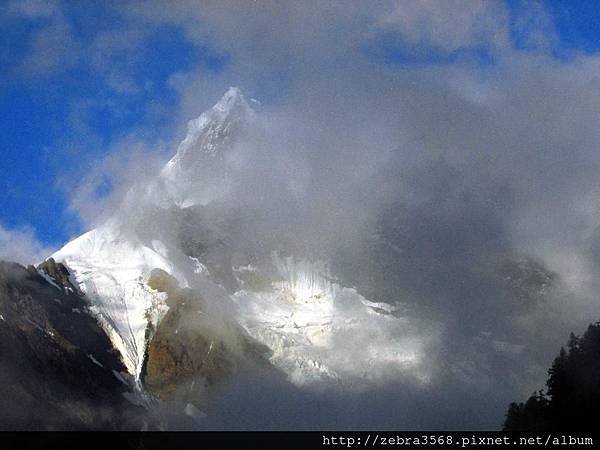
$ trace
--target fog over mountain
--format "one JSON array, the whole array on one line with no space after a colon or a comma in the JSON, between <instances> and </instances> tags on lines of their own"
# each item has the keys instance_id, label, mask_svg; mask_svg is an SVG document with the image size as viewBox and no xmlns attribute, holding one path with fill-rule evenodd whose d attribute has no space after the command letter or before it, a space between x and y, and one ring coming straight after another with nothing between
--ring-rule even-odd
<instances>
[{"instance_id":1,"label":"fog over mountain","mask_svg":"<svg viewBox=\"0 0 600 450\"><path fill-rule=\"evenodd\" d=\"M466 191L461 170L438 158L405 169L389 162L378 170L378 151L351 152L349 156L366 160L353 174L342 161L314 169L306 154L288 150L304 140L272 126L277 116L257 114L239 88L230 88L214 107L189 123L187 134L174 155L154 177L132 185L112 217L51 256L69 268L142 391L150 375L158 386L183 383L193 388L200 378L204 387L189 404L203 412L198 427L355 427L359 426L456 427L472 426L489 427L500 418L507 396L525 393L532 388L527 381L543 373L545 329L571 325L552 316L568 291L562 279L535 254L512 246L502 212L510 215L511 189L496 181L480 182L477 190ZM174 294L169 289L156 288L157 269L173 277L172 283L202 301L197 319L190 315L184 324L207 341L207 359L218 342L228 368L206 373L206 358L182 381L177 375L169 383L163 379L166 369L160 365L155 375L145 373L144 365L152 369L153 337L159 334ZM281 375L269 371L256 375L237 360L253 359L239 333L262 347L266 359ZM296 180L301 166L310 167L310 180ZM462 423L456 423L456 410L467 411ZM246 411L259 407L258 423ZM171 393L154 392L171 403ZM166 354L175 351L171 344L166 344ZM171 334L180 329L175 321Z\"/></svg>"},{"instance_id":2,"label":"fog over mountain","mask_svg":"<svg viewBox=\"0 0 600 450\"><path fill-rule=\"evenodd\" d=\"M500 429L509 402L527 397L546 380L546 369L571 330L580 331L600 316L599 289L598 179L598 56L594 53L556 51L556 31L549 12L535 2L512 12L505 3L495 2L384 2L379 10L357 3L311 2L283 5L270 2L177 2L165 9L160 2L128 2L118 11L135 25L130 30L177 28L196 46L210 45L228 56L218 74L199 66L170 76L169 82L179 101L165 116L167 132L158 138L142 127L111 143L103 159L59 179L75 211L90 230L53 252L34 242L20 248L3 244L1 258L37 263L49 256L64 268L123 362L131 396L145 412L145 426L169 429ZM111 45L132 45L132 35L115 34ZM105 179L110 179L110 193L98 191ZM0 243L12 241L0 227Z\"/></svg>"}]
</instances>

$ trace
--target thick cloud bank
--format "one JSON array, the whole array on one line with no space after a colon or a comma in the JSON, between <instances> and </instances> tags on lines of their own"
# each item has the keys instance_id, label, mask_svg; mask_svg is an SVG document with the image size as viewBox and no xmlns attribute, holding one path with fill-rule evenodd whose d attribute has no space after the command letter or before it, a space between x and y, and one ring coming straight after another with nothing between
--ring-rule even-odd
<instances>
[{"instance_id":1,"label":"thick cloud bank","mask_svg":"<svg viewBox=\"0 0 600 450\"><path fill-rule=\"evenodd\" d=\"M174 130L212 105L230 85L239 85L258 115L251 131L228 155L225 173L215 176L211 198L217 206L212 212L227 223L227 252L241 251L240 266L251 263L243 258L274 246L303 258L326 261L337 279L373 302L388 302L419 331L414 333L428 362L426 384L408 379L381 377L361 390L270 383L266 380L234 382L217 401L205 427L271 427L499 428L508 402L528 395L543 382L545 369L570 330L579 330L600 316L596 293L600 282L600 203L598 102L600 97L599 56L574 51L561 53L556 50L557 35L550 14L536 3L511 8L501 2L435 1L383 2L379 6L333 2L209 2L179 1L164 8L163 2L128 3L117 11L140 30L174 26L196 47L208 46L227 56L227 62L217 74L200 67L171 75L170 86L181 99L172 116ZM120 155L153 147L141 138L116 143L106 162L73 189L72 207L92 224L106 218L106 211L94 207L102 172L111 173L115 196L102 199L102 207L118 205L125 192L139 192L140 157L121 166ZM161 222L138 214L137 210L128 217L149 236ZM141 171L146 179L158 165L153 153L151 169Z\"/></svg>"}]
</instances>

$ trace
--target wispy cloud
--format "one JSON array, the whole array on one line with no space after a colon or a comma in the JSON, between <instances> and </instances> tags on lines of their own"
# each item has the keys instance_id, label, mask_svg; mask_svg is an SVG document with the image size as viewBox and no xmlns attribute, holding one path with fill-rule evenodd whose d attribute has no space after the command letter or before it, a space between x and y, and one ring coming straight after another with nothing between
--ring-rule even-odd
<instances>
[{"instance_id":1,"label":"wispy cloud","mask_svg":"<svg viewBox=\"0 0 600 450\"><path fill-rule=\"evenodd\" d=\"M106 156L96 161L84 175L76 177L66 177L60 180L59 185L60 189L69 193L69 208L81 218L86 226L91 228L98 225L113 214L128 191L134 183L142 184L148 179L156 175L166 156L164 144L153 142L152 148L148 147L148 143L136 136L129 135L114 143L107 151Z\"/></svg>"},{"instance_id":2,"label":"wispy cloud","mask_svg":"<svg viewBox=\"0 0 600 450\"><path fill-rule=\"evenodd\" d=\"M57 12L58 8L57 2L53 0L9 0L6 5L5 13L9 15L19 17L24 17L32 19L46 18L51 17Z\"/></svg>"},{"instance_id":3,"label":"wispy cloud","mask_svg":"<svg viewBox=\"0 0 600 450\"><path fill-rule=\"evenodd\" d=\"M451 420L458 406L471 421L478 421L483 408L474 409L486 394L492 396L485 420L488 426L501 419L508 392L528 394L544 377L544 369L569 331L600 315L595 294L600 286L600 214L597 142L600 138L597 122L599 55L574 53L569 61L555 58L551 50L559 35L548 12L540 5L513 10L503 2L458 1L382 2L379 9L368 3L316 2L205 2L180 0L164 8L164 1L128 3L116 9L126 18L127 30L99 32L90 44L72 52L72 58L86 58L114 93L132 96L144 88L127 71L108 67L114 60L133 58L147 35L167 25L178 29L196 49L208 46L229 59L220 72L210 74L202 64L169 73L167 85L177 94L177 105L164 118L171 130L180 127L215 102L228 85L240 85L249 96L260 97L268 140L235 173L237 203L271 211L266 222L244 228L238 242L252 241L249 236L290 230L306 248L315 248L335 260L356 284L374 279L387 299L400 302L417 317L440 321L444 329L437 360L440 375L437 392L428 391L427 401L450 405L444 420ZM89 130L85 102L73 113L92 144L107 151L108 157L94 167L62 184L70 193L71 206L90 226L101 222L135 181L152 173L175 144L154 147L156 140L131 136L139 124L104 143ZM462 50L489 50L496 56L489 65L466 58L445 59L440 63L386 62L377 51L381 36L392 34L399 49L448 54ZM540 301L521 300L501 271L507 261L532 272L536 266L556 275L554 289ZM29 231L5 231L6 255L19 249L8 244L22 240L25 260L41 250ZM374 258L367 257L383 221L398 235L383 243ZM54 48L72 32L55 20L47 41ZM40 50L39 73L61 67L50 51ZM410 423L437 423L418 407L411 418L402 413L395 418ZM384 388L377 386L373 393L400 401ZM392 402L368 402L371 412ZM342 397L336 397L338 411L346 412ZM408 396L415 406L428 403ZM477 388L469 395L466 382Z\"/></svg>"},{"instance_id":4,"label":"wispy cloud","mask_svg":"<svg viewBox=\"0 0 600 450\"><path fill-rule=\"evenodd\" d=\"M405 40L406 44L410 46L449 52L460 49L479 48L490 48L496 50L501 50L510 46L509 19L509 12L507 6L501 2L484 2L476 0L454 0L442 2L431 0L411 0L393 2L385 13L380 14L376 19L376 25L385 31L398 33Z\"/></svg>"},{"instance_id":5,"label":"wispy cloud","mask_svg":"<svg viewBox=\"0 0 600 450\"><path fill-rule=\"evenodd\" d=\"M15 75L34 78L46 76L55 72L64 70L76 64L81 55L81 46L62 10L57 2L27 0L23 2L10 2L5 12L5 16L36 23L37 25L31 34L29 49L22 60L18 62L13 70Z\"/></svg>"},{"instance_id":6,"label":"wispy cloud","mask_svg":"<svg viewBox=\"0 0 600 450\"><path fill-rule=\"evenodd\" d=\"M23 227L15 229L10 229L5 227L0 224L0 259L7 261L11 261L18 262L22 264L34 264L42 261L51 254L54 249L49 248L41 244L37 238L33 229L27 227Z\"/></svg>"}]
</instances>

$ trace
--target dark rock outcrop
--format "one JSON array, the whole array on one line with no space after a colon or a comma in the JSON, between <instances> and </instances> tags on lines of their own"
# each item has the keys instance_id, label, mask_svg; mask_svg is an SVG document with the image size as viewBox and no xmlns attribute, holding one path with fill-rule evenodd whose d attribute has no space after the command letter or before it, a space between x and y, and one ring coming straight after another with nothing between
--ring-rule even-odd
<instances>
[{"instance_id":1,"label":"dark rock outcrop","mask_svg":"<svg viewBox=\"0 0 600 450\"><path fill-rule=\"evenodd\" d=\"M43 272L56 282L58 284L67 290L71 290L72 292L76 292L77 290L70 280L70 275L68 269L61 263L56 263L53 258L49 258L40 264L37 269Z\"/></svg>"},{"instance_id":2,"label":"dark rock outcrop","mask_svg":"<svg viewBox=\"0 0 600 450\"><path fill-rule=\"evenodd\" d=\"M88 311L86 298L71 282L68 268L50 259L36 267L0 262L0 396L4 404L0 411L0 430L133 430L169 426L182 426L186 420L196 420L203 414L195 405L201 406L237 373L262 373L273 379L284 379L284 375L270 364L268 348L254 341L239 325L211 311L195 291L178 287L176 279L156 268L147 284L154 289L167 294L168 311L155 330L149 326L147 333L148 345L141 379L146 392L136 392L118 353L97 321Z\"/></svg>"},{"instance_id":3,"label":"dark rock outcrop","mask_svg":"<svg viewBox=\"0 0 600 450\"><path fill-rule=\"evenodd\" d=\"M69 280L69 272L65 266L48 259L36 269L31 266L27 269L17 264L0 262L0 396L2 403L0 410L0 427L7 430L98 429L141 429L145 410L129 403L124 396L131 388L124 382L126 370L104 331L87 311L85 301Z\"/></svg>"}]
</instances>

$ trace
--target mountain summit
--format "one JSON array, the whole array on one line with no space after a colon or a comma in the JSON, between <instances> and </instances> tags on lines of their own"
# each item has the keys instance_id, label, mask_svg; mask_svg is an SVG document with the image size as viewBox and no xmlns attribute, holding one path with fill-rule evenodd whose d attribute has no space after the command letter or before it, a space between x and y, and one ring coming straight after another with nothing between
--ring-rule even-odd
<instances>
[{"instance_id":1,"label":"mountain summit","mask_svg":"<svg viewBox=\"0 0 600 450\"><path fill-rule=\"evenodd\" d=\"M400 372L420 383L428 382L428 369L422 356L430 335L424 336L418 325L409 324L390 304L367 300L354 289L342 286L325 261L311 260L286 246L295 236L274 237L262 223L260 213L241 203L229 189L239 183L238 175L244 172L245 159L253 156L258 118L239 89L231 87L217 104L188 124L188 133L172 159L152 181L132 188L113 218L62 247L52 258L68 267L72 281L89 302L89 310L103 327L141 391L164 398L182 391L190 393L236 375L242 366L270 367L296 385L309 385L324 381L346 386L360 384Z\"/></svg>"},{"instance_id":2,"label":"mountain summit","mask_svg":"<svg viewBox=\"0 0 600 450\"><path fill-rule=\"evenodd\" d=\"M235 158L232 153L250 130L256 119L255 111L250 107L240 89L236 87L230 87L220 100L210 109L188 123L187 135L178 147L177 152L161 171L161 180L165 182L167 190L178 204L188 206L193 203L207 203L219 195L219 191L227 188L227 181L223 176L232 169Z\"/></svg>"},{"instance_id":3,"label":"mountain summit","mask_svg":"<svg viewBox=\"0 0 600 450\"><path fill-rule=\"evenodd\" d=\"M167 177L178 171L192 171L198 168L198 153L214 156L219 150L231 144L231 140L243 125L255 117L255 112L248 104L240 89L236 87L230 87L220 100L209 110L189 122L187 135L179 146L176 155L166 164L163 174Z\"/></svg>"}]
</instances>

